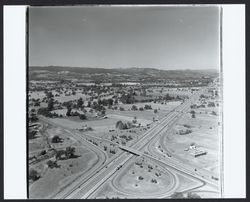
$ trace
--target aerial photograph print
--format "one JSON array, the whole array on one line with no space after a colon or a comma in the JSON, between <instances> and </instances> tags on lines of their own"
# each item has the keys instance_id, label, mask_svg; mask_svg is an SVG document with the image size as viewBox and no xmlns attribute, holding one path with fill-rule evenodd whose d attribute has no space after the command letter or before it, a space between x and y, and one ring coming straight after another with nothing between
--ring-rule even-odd
<instances>
[{"instance_id":1,"label":"aerial photograph print","mask_svg":"<svg viewBox=\"0 0 250 202\"><path fill-rule=\"evenodd\" d=\"M27 76L27 170L28 198L33 199L124 199L223 198L223 137L222 100L221 25L222 7L215 5L78 5L76 6L28 6L27 11L27 47L28 55Z\"/></svg>"}]
</instances>

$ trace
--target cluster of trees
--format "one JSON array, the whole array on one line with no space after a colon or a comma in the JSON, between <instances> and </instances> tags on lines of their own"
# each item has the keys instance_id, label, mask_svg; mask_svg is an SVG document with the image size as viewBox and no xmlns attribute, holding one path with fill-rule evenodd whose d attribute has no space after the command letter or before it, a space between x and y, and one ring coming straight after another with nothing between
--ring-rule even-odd
<instances>
[{"instance_id":1,"label":"cluster of trees","mask_svg":"<svg viewBox=\"0 0 250 202\"><path fill-rule=\"evenodd\" d=\"M113 135L111 137L111 141L115 140L116 138L117 140L117 137Z\"/></svg>"},{"instance_id":2,"label":"cluster of trees","mask_svg":"<svg viewBox=\"0 0 250 202\"><path fill-rule=\"evenodd\" d=\"M187 134L192 133L192 130L191 129L187 129L185 130L179 130L178 134L180 135L184 135Z\"/></svg>"},{"instance_id":3,"label":"cluster of trees","mask_svg":"<svg viewBox=\"0 0 250 202\"><path fill-rule=\"evenodd\" d=\"M52 111L54 108L54 101L51 97L48 101L48 106L47 107L48 111Z\"/></svg>"},{"instance_id":4,"label":"cluster of trees","mask_svg":"<svg viewBox=\"0 0 250 202\"><path fill-rule=\"evenodd\" d=\"M131 110L136 111L138 110L138 107L135 105L134 104L131 108Z\"/></svg>"},{"instance_id":5,"label":"cluster of trees","mask_svg":"<svg viewBox=\"0 0 250 202\"><path fill-rule=\"evenodd\" d=\"M114 102L112 98L108 98L110 99L101 99L103 100L99 99L98 100L98 105L108 106L112 106Z\"/></svg>"},{"instance_id":6,"label":"cluster of trees","mask_svg":"<svg viewBox=\"0 0 250 202\"><path fill-rule=\"evenodd\" d=\"M193 110L191 111L190 111L192 119L193 118L197 117L195 115L195 111Z\"/></svg>"},{"instance_id":7,"label":"cluster of trees","mask_svg":"<svg viewBox=\"0 0 250 202\"><path fill-rule=\"evenodd\" d=\"M212 115L216 115L218 114L214 111L212 111L211 113Z\"/></svg>"},{"instance_id":8,"label":"cluster of trees","mask_svg":"<svg viewBox=\"0 0 250 202\"><path fill-rule=\"evenodd\" d=\"M87 116L85 114L81 114L78 112L77 111L73 112L72 113L72 109L71 106L68 105L67 109L66 116L79 116L80 119L83 120L87 119Z\"/></svg>"},{"instance_id":9,"label":"cluster of trees","mask_svg":"<svg viewBox=\"0 0 250 202\"><path fill-rule=\"evenodd\" d=\"M176 98L173 96L168 95L170 94L166 94L163 99L167 101L170 100L174 100ZM177 99L179 99L179 96L177 94Z\"/></svg>"},{"instance_id":10,"label":"cluster of trees","mask_svg":"<svg viewBox=\"0 0 250 202\"><path fill-rule=\"evenodd\" d=\"M37 133L37 131L33 130L29 130L28 137L30 139L34 139Z\"/></svg>"},{"instance_id":11,"label":"cluster of trees","mask_svg":"<svg viewBox=\"0 0 250 202\"><path fill-rule=\"evenodd\" d=\"M31 101L35 102L34 103L35 108L36 106L40 106L40 99L39 98L37 99L33 99L35 98L31 99Z\"/></svg>"},{"instance_id":12,"label":"cluster of trees","mask_svg":"<svg viewBox=\"0 0 250 202\"><path fill-rule=\"evenodd\" d=\"M130 93L131 94L123 94L120 99L120 101L124 104L131 104L135 103L135 99L134 95Z\"/></svg>"},{"instance_id":13,"label":"cluster of trees","mask_svg":"<svg viewBox=\"0 0 250 202\"><path fill-rule=\"evenodd\" d=\"M124 123L120 120L118 121L117 122L115 127L121 130L124 130L129 129L133 127L131 122Z\"/></svg>"},{"instance_id":14,"label":"cluster of trees","mask_svg":"<svg viewBox=\"0 0 250 202\"><path fill-rule=\"evenodd\" d=\"M56 159L61 160L72 158L76 157L75 152L75 147L73 147L69 146L68 148L67 146L65 150L60 150L56 152Z\"/></svg>"},{"instance_id":15,"label":"cluster of trees","mask_svg":"<svg viewBox=\"0 0 250 202\"><path fill-rule=\"evenodd\" d=\"M117 153L116 152L115 149L110 149L110 151L109 152L113 154Z\"/></svg>"},{"instance_id":16,"label":"cluster of trees","mask_svg":"<svg viewBox=\"0 0 250 202\"><path fill-rule=\"evenodd\" d=\"M206 106L204 104L198 105L194 104L189 107L192 109L201 108L205 108Z\"/></svg>"},{"instance_id":17,"label":"cluster of trees","mask_svg":"<svg viewBox=\"0 0 250 202\"><path fill-rule=\"evenodd\" d=\"M30 122L34 122L38 121L38 117L35 115L37 114L31 113L30 117L29 115L29 120Z\"/></svg>"},{"instance_id":18,"label":"cluster of trees","mask_svg":"<svg viewBox=\"0 0 250 202\"><path fill-rule=\"evenodd\" d=\"M132 105L131 110L135 111L139 110L140 111L148 110L152 109L151 105L146 105L143 107L139 107L139 109L136 105ZM124 111L126 110L122 107L120 107L119 109L120 111ZM117 109L117 108L118 107L114 108Z\"/></svg>"},{"instance_id":19,"label":"cluster of trees","mask_svg":"<svg viewBox=\"0 0 250 202\"><path fill-rule=\"evenodd\" d=\"M191 126L186 124L182 125L187 128L191 128Z\"/></svg>"},{"instance_id":20,"label":"cluster of trees","mask_svg":"<svg viewBox=\"0 0 250 202\"><path fill-rule=\"evenodd\" d=\"M37 113L50 118L59 117L59 115L58 114L54 112L55 113L50 112L54 109L54 99L51 97L53 96L51 92L49 92L48 94L47 92L48 104L46 108L39 108Z\"/></svg>"},{"instance_id":21,"label":"cluster of trees","mask_svg":"<svg viewBox=\"0 0 250 202\"><path fill-rule=\"evenodd\" d=\"M54 143L60 143L64 140L61 138L57 135L56 135L54 136L53 136L51 140L53 144Z\"/></svg>"},{"instance_id":22,"label":"cluster of trees","mask_svg":"<svg viewBox=\"0 0 250 202\"><path fill-rule=\"evenodd\" d=\"M209 102L207 106L210 107L215 107L215 103L213 102Z\"/></svg>"},{"instance_id":23,"label":"cluster of trees","mask_svg":"<svg viewBox=\"0 0 250 202\"><path fill-rule=\"evenodd\" d=\"M132 105L131 110L135 111L140 110L138 111L143 111L145 108L145 110L149 110L152 109L151 105L146 105L143 107L139 107L139 110L138 107L136 105ZM155 111L155 113L156 113L156 112Z\"/></svg>"},{"instance_id":24,"label":"cluster of trees","mask_svg":"<svg viewBox=\"0 0 250 202\"><path fill-rule=\"evenodd\" d=\"M92 110L93 109L97 111L100 111L104 116L106 112L106 111L105 107L101 104L97 102L93 102L92 106Z\"/></svg>"},{"instance_id":25,"label":"cluster of trees","mask_svg":"<svg viewBox=\"0 0 250 202\"><path fill-rule=\"evenodd\" d=\"M51 91L49 91L45 90L44 92L47 98L49 99L54 97L54 96Z\"/></svg>"},{"instance_id":26,"label":"cluster of trees","mask_svg":"<svg viewBox=\"0 0 250 202\"><path fill-rule=\"evenodd\" d=\"M125 135L121 135L120 138L122 138L126 140L127 141L129 141L133 139L131 136L132 135L127 136Z\"/></svg>"},{"instance_id":27,"label":"cluster of trees","mask_svg":"<svg viewBox=\"0 0 250 202\"><path fill-rule=\"evenodd\" d=\"M126 110L122 107L120 107L119 109L120 111L124 111Z\"/></svg>"},{"instance_id":28,"label":"cluster of trees","mask_svg":"<svg viewBox=\"0 0 250 202\"><path fill-rule=\"evenodd\" d=\"M29 172L29 178L28 176L29 180L35 181L39 179L41 177L39 173L34 169L30 169Z\"/></svg>"},{"instance_id":29,"label":"cluster of trees","mask_svg":"<svg viewBox=\"0 0 250 202\"><path fill-rule=\"evenodd\" d=\"M155 172L155 174L157 177L161 176L161 173Z\"/></svg>"},{"instance_id":30,"label":"cluster of trees","mask_svg":"<svg viewBox=\"0 0 250 202\"><path fill-rule=\"evenodd\" d=\"M53 168L57 168L61 166L57 164L57 161L55 161L49 160L47 163L48 167L52 169Z\"/></svg>"},{"instance_id":31,"label":"cluster of trees","mask_svg":"<svg viewBox=\"0 0 250 202\"><path fill-rule=\"evenodd\" d=\"M140 106L139 111L144 111L144 109L145 108L141 107Z\"/></svg>"},{"instance_id":32,"label":"cluster of trees","mask_svg":"<svg viewBox=\"0 0 250 202\"><path fill-rule=\"evenodd\" d=\"M54 112L53 114L52 112L47 109L49 108L39 108L37 114L39 114L50 118L61 117L61 114L60 116L56 113Z\"/></svg>"},{"instance_id":33,"label":"cluster of trees","mask_svg":"<svg viewBox=\"0 0 250 202\"><path fill-rule=\"evenodd\" d=\"M145 179L141 176L138 177L139 180L142 180Z\"/></svg>"},{"instance_id":34,"label":"cluster of trees","mask_svg":"<svg viewBox=\"0 0 250 202\"><path fill-rule=\"evenodd\" d=\"M151 105L145 105L144 108L146 110L151 110L152 109Z\"/></svg>"},{"instance_id":35,"label":"cluster of trees","mask_svg":"<svg viewBox=\"0 0 250 202\"><path fill-rule=\"evenodd\" d=\"M153 183L157 183L157 180L155 179L151 179L152 184Z\"/></svg>"},{"instance_id":36,"label":"cluster of trees","mask_svg":"<svg viewBox=\"0 0 250 202\"><path fill-rule=\"evenodd\" d=\"M82 98L79 98L77 101L77 108L82 108L80 109L84 108L84 103Z\"/></svg>"}]
</instances>

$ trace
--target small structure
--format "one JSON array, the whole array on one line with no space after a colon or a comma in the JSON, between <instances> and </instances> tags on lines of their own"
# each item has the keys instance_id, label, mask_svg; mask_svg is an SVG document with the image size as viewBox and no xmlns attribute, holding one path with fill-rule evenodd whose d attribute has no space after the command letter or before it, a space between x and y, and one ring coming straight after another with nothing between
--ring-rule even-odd
<instances>
[{"instance_id":1,"label":"small structure","mask_svg":"<svg viewBox=\"0 0 250 202\"><path fill-rule=\"evenodd\" d=\"M200 148L198 150L197 148L192 150L191 149L190 154L195 157L196 157L204 155L208 154L207 153L206 151Z\"/></svg>"},{"instance_id":2,"label":"small structure","mask_svg":"<svg viewBox=\"0 0 250 202\"><path fill-rule=\"evenodd\" d=\"M191 143L189 147L190 150L196 149L196 147L195 143Z\"/></svg>"},{"instance_id":3,"label":"small structure","mask_svg":"<svg viewBox=\"0 0 250 202\"><path fill-rule=\"evenodd\" d=\"M192 156L197 157L202 155L206 155L207 154L207 150L206 152L202 147L198 147L194 144L196 143L191 143L188 149L184 150L187 151L189 150L189 152Z\"/></svg>"}]
</instances>

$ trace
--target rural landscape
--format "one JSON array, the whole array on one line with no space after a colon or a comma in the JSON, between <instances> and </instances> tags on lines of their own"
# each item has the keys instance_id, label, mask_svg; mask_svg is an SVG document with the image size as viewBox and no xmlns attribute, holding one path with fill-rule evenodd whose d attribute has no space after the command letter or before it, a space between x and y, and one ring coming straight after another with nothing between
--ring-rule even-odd
<instances>
[{"instance_id":1,"label":"rural landscape","mask_svg":"<svg viewBox=\"0 0 250 202\"><path fill-rule=\"evenodd\" d=\"M221 153L222 126L221 113L221 82L220 73L218 69L180 70L165 70L154 68L141 68L137 67L112 69L87 67L47 66L30 66L28 72L28 129L27 133L28 153L28 173L29 199L85 199L150 198L221 198Z\"/></svg>"}]
</instances>

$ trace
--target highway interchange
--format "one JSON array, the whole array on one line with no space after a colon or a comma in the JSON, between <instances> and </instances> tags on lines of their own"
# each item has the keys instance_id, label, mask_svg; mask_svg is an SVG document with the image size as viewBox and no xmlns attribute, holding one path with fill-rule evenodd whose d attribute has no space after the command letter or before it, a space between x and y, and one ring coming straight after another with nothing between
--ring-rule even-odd
<instances>
[{"instance_id":1,"label":"highway interchange","mask_svg":"<svg viewBox=\"0 0 250 202\"><path fill-rule=\"evenodd\" d=\"M211 174L207 171L203 169L196 170L193 166L184 164L179 160L170 154L166 147L163 144L163 137L168 134L168 132L183 115L184 114L189 112L191 104L197 100L202 91L198 91L192 95L189 99L185 101L167 114L162 119L157 122L135 142L130 147L119 145L109 140L88 135L84 135L78 131L67 128L60 125L56 125L61 127L75 139L84 145L88 145L89 148L99 155L100 159L94 166L70 185L66 187L56 194L50 196L51 198L62 199L80 199L93 198L96 192L102 188L106 183L111 181L112 187L122 194L127 196L127 198L140 197L140 196L129 193L116 186L116 182L117 176L121 175L126 170L126 166L131 164L137 156L148 159L166 170L171 178L171 185L164 192L156 193L144 194L142 198L166 198L173 194L178 187L179 181L176 173L182 174L196 182L196 187L191 187L182 191L188 191L202 187L207 185L218 189L219 183L211 178ZM106 153L103 150L87 141L85 140L88 136L117 145L121 149L115 155L110 158L108 158ZM160 140L162 144L161 146L166 150L168 155L163 154L158 152L155 143ZM43 121L53 125L56 124L44 117L40 117Z\"/></svg>"}]
</instances>

